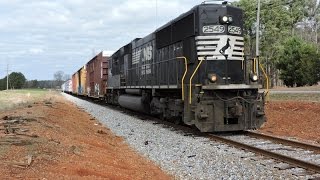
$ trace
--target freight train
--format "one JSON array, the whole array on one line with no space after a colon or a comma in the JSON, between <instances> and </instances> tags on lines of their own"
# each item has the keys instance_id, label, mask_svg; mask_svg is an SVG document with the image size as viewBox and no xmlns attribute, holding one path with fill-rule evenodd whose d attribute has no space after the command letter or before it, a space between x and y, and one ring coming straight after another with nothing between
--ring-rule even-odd
<instances>
[{"instance_id":1,"label":"freight train","mask_svg":"<svg viewBox=\"0 0 320 180\"><path fill-rule=\"evenodd\" d=\"M244 53L243 11L239 8L224 4L210 4L202 3L169 22L143 38L137 38L119 49L108 58L101 53L74 74L72 78L74 94L91 96L92 92L96 92L95 83L91 78L95 72L100 76L99 84L100 93L94 94L110 104L119 105L125 108L157 116L163 119L196 127L202 132L217 132L246 130L259 128L265 122L264 103L264 93L259 91L259 87L261 87L257 62L253 60L246 60ZM104 60L95 62L99 57ZM95 64L95 70L90 67Z\"/></svg>"}]
</instances>

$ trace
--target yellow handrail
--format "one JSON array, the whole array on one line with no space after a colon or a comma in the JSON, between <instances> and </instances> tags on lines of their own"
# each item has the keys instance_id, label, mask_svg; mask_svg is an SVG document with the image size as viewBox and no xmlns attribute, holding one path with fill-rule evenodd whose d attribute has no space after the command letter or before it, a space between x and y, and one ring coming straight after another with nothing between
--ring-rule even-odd
<instances>
[{"instance_id":1,"label":"yellow handrail","mask_svg":"<svg viewBox=\"0 0 320 180\"><path fill-rule=\"evenodd\" d=\"M185 77L187 73L187 58L183 56L179 57L175 57L178 59L184 59L185 66L185 70L182 78L182 101L184 101L184 83Z\"/></svg>"},{"instance_id":2,"label":"yellow handrail","mask_svg":"<svg viewBox=\"0 0 320 180\"><path fill-rule=\"evenodd\" d=\"M269 99L269 79L261 63L260 64L259 62L260 68L262 71L266 79L266 84L267 88L266 86L267 90L265 97L266 95L267 102Z\"/></svg>"},{"instance_id":3,"label":"yellow handrail","mask_svg":"<svg viewBox=\"0 0 320 180\"><path fill-rule=\"evenodd\" d=\"M253 73L256 73L256 63L257 59L255 57L253 60Z\"/></svg>"},{"instance_id":4,"label":"yellow handrail","mask_svg":"<svg viewBox=\"0 0 320 180\"><path fill-rule=\"evenodd\" d=\"M190 78L189 83L190 84L189 89L189 104L193 103L192 102L192 80L197 71L204 59L203 57L198 64L195 70Z\"/></svg>"}]
</instances>

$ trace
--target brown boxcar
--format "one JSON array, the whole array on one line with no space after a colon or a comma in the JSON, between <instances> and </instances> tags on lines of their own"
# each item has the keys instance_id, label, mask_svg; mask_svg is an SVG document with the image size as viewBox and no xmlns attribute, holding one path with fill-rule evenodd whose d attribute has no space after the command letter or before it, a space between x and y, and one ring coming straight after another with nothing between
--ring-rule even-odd
<instances>
[{"instance_id":1,"label":"brown boxcar","mask_svg":"<svg viewBox=\"0 0 320 180\"><path fill-rule=\"evenodd\" d=\"M105 51L102 51L94 57L86 64L87 68L87 92L88 96L96 98L103 98L106 93L107 80L108 66L108 61L109 57L107 56Z\"/></svg>"}]
</instances>

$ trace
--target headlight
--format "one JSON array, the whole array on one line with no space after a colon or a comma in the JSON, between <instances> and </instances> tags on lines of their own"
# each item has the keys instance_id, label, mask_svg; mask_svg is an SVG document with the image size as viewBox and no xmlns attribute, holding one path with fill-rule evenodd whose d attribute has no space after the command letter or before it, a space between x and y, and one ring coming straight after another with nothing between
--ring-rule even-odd
<instances>
[{"instance_id":1,"label":"headlight","mask_svg":"<svg viewBox=\"0 0 320 180\"><path fill-rule=\"evenodd\" d=\"M231 16L223 16L221 17L220 15L220 23L223 24L229 24L233 22L233 17Z\"/></svg>"},{"instance_id":2,"label":"headlight","mask_svg":"<svg viewBox=\"0 0 320 180\"><path fill-rule=\"evenodd\" d=\"M209 81L213 83L216 82L217 78L216 74L208 74L208 79L211 80Z\"/></svg>"},{"instance_id":3,"label":"headlight","mask_svg":"<svg viewBox=\"0 0 320 180\"><path fill-rule=\"evenodd\" d=\"M258 76L255 74L251 74L251 78L250 76L251 81L256 82L258 80Z\"/></svg>"},{"instance_id":4,"label":"headlight","mask_svg":"<svg viewBox=\"0 0 320 180\"><path fill-rule=\"evenodd\" d=\"M223 16L222 19L223 22L226 23L228 22L228 17L227 16Z\"/></svg>"}]
</instances>

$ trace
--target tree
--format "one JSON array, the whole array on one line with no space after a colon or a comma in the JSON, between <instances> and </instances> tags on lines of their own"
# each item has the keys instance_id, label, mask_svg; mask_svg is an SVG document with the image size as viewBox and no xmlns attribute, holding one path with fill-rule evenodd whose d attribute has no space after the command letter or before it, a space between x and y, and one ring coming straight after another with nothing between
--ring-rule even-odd
<instances>
[{"instance_id":1,"label":"tree","mask_svg":"<svg viewBox=\"0 0 320 180\"><path fill-rule=\"evenodd\" d=\"M54 80L58 81L62 81L63 80L64 72L62 71L57 71L54 75Z\"/></svg>"},{"instance_id":2,"label":"tree","mask_svg":"<svg viewBox=\"0 0 320 180\"><path fill-rule=\"evenodd\" d=\"M0 79L0 90L5 90L6 88L6 80L4 79Z\"/></svg>"},{"instance_id":3,"label":"tree","mask_svg":"<svg viewBox=\"0 0 320 180\"><path fill-rule=\"evenodd\" d=\"M303 78L303 83L305 83L309 85L313 85L317 84L320 79L319 73L320 71L320 57L318 52L316 46L310 43L306 43L306 42L302 44L301 51L301 57L303 74L304 74Z\"/></svg>"},{"instance_id":4,"label":"tree","mask_svg":"<svg viewBox=\"0 0 320 180\"><path fill-rule=\"evenodd\" d=\"M43 81L38 81L38 87L41 88L47 88L45 89L49 88L52 88L54 86L52 85L56 83L55 82L54 80L41 80Z\"/></svg>"},{"instance_id":5,"label":"tree","mask_svg":"<svg viewBox=\"0 0 320 180\"><path fill-rule=\"evenodd\" d=\"M71 79L71 78L70 74L64 74L63 79L63 81L67 81L67 80Z\"/></svg>"},{"instance_id":6,"label":"tree","mask_svg":"<svg viewBox=\"0 0 320 180\"><path fill-rule=\"evenodd\" d=\"M21 89L24 85L26 81L26 79L24 75L20 72L12 72L9 76L9 87L12 89Z\"/></svg>"},{"instance_id":7,"label":"tree","mask_svg":"<svg viewBox=\"0 0 320 180\"><path fill-rule=\"evenodd\" d=\"M58 72L54 73L54 82L55 80L54 86L61 86L62 82L63 82L64 72L62 71L56 71Z\"/></svg>"},{"instance_id":8,"label":"tree","mask_svg":"<svg viewBox=\"0 0 320 180\"><path fill-rule=\"evenodd\" d=\"M309 32L307 33L305 33L309 35L308 37L308 40L312 42L318 43L318 32L317 34L318 27L320 8L319 2L316 0L307 0L306 9L307 7L307 15L305 19L303 28L305 28L305 26L309 27Z\"/></svg>"},{"instance_id":9,"label":"tree","mask_svg":"<svg viewBox=\"0 0 320 180\"><path fill-rule=\"evenodd\" d=\"M26 79L24 75L20 72L11 72L13 73L9 74L9 89L19 89L23 88L26 82ZM0 90L4 90L7 89L7 76L5 77L4 78L0 80Z\"/></svg>"},{"instance_id":10,"label":"tree","mask_svg":"<svg viewBox=\"0 0 320 180\"><path fill-rule=\"evenodd\" d=\"M311 23L311 21L306 21L306 19L311 19L315 21L319 14L319 5L316 0L281 0L283 1L275 0L261 0L260 30L260 61L267 69L267 73L271 81L271 86L278 83L278 66L276 61L282 54L284 43L288 38L298 35L308 37L302 39L310 39L310 33L304 32L299 33L298 31L301 30L300 24L306 22ZM244 18L245 46L245 53L248 55L254 56L255 52L255 36L257 0L240 0L234 3L244 10ZM317 31L316 27L311 30L312 31ZM312 9L309 7L315 7ZM283 77L286 74L282 74ZM286 77L285 79L289 81Z\"/></svg>"},{"instance_id":11,"label":"tree","mask_svg":"<svg viewBox=\"0 0 320 180\"><path fill-rule=\"evenodd\" d=\"M276 64L280 71L280 80L281 78L288 87L310 85L316 84L320 80L319 75L320 66L319 57L320 57L317 52L316 47L296 37L292 37L287 39L284 43L281 49L279 54L279 58Z\"/></svg>"},{"instance_id":12,"label":"tree","mask_svg":"<svg viewBox=\"0 0 320 180\"><path fill-rule=\"evenodd\" d=\"M39 83L38 80L29 80L31 81L27 81L25 84L25 88L38 88L39 87Z\"/></svg>"}]
</instances>

